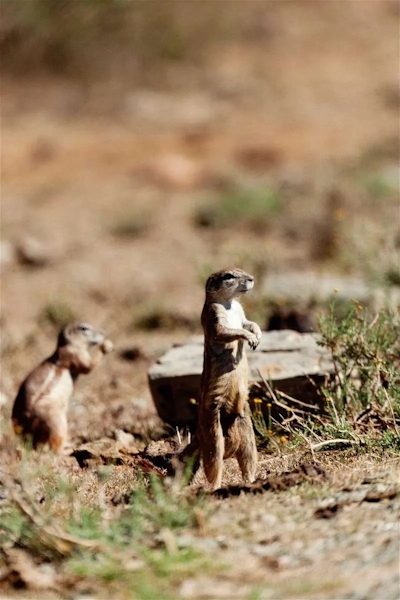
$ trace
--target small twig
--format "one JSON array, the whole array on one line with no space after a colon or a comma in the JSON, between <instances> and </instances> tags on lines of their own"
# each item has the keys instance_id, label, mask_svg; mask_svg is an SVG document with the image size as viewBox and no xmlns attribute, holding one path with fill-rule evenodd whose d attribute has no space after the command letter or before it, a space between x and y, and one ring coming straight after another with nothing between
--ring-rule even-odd
<instances>
[{"instance_id":1,"label":"small twig","mask_svg":"<svg viewBox=\"0 0 400 600\"><path fill-rule=\"evenodd\" d=\"M275 403L280 406L286 409L286 410L290 410L290 408L286 406L281 404L277 399L276 395L273 390L270 384L266 380L263 376L260 370L258 368L258 372L263 382ZM313 431L309 429L307 425L305 424L303 419L296 415L294 415L299 422L301 421L302 426L308 430L313 435L318 439L320 439ZM309 443L307 439L299 432L300 435Z\"/></svg>"},{"instance_id":2,"label":"small twig","mask_svg":"<svg viewBox=\"0 0 400 600\"><path fill-rule=\"evenodd\" d=\"M182 445L182 441L180 433L178 426L176 426L176 432L178 440L179 445L181 446Z\"/></svg>"},{"instance_id":3,"label":"small twig","mask_svg":"<svg viewBox=\"0 0 400 600\"><path fill-rule=\"evenodd\" d=\"M302 370L302 375L307 378L307 379L312 386L317 389L317 385L315 381L314 381L310 375L303 371Z\"/></svg>"},{"instance_id":4,"label":"small twig","mask_svg":"<svg viewBox=\"0 0 400 600\"><path fill-rule=\"evenodd\" d=\"M362 422L372 411L372 407L370 406L365 409L355 418L354 423L354 424L358 424Z\"/></svg>"},{"instance_id":5,"label":"small twig","mask_svg":"<svg viewBox=\"0 0 400 600\"><path fill-rule=\"evenodd\" d=\"M294 420L297 420L297 418L295 414L294 413L291 417L282 421L281 424L283 427Z\"/></svg>"},{"instance_id":6,"label":"small twig","mask_svg":"<svg viewBox=\"0 0 400 600\"><path fill-rule=\"evenodd\" d=\"M368 326L367 328L368 330L372 328L375 325L379 318L379 313L377 313L371 322Z\"/></svg>"},{"instance_id":7,"label":"small twig","mask_svg":"<svg viewBox=\"0 0 400 600\"><path fill-rule=\"evenodd\" d=\"M305 429L309 431L311 435L313 435L317 440L321 440L321 437L319 436L303 422L302 425Z\"/></svg>"},{"instance_id":8,"label":"small twig","mask_svg":"<svg viewBox=\"0 0 400 600\"><path fill-rule=\"evenodd\" d=\"M257 369L260 376L265 386L270 394L272 399L276 402L277 402L277 397L268 381L265 379L260 370L261 369Z\"/></svg>"},{"instance_id":9,"label":"small twig","mask_svg":"<svg viewBox=\"0 0 400 600\"><path fill-rule=\"evenodd\" d=\"M389 406L393 420L393 422L395 430L397 436L400 437L400 434L399 429L397 425L396 419L391 399L386 389L384 388L383 387L383 391L389 405Z\"/></svg>"},{"instance_id":10,"label":"small twig","mask_svg":"<svg viewBox=\"0 0 400 600\"><path fill-rule=\"evenodd\" d=\"M338 424L339 426L340 422L336 407L334 402L331 397L328 397L327 400L331 403L335 416L337 426Z\"/></svg>"},{"instance_id":11,"label":"small twig","mask_svg":"<svg viewBox=\"0 0 400 600\"><path fill-rule=\"evenodd\" d=\"M310 441L305 435L300 432L297 433L304 439L304 440L308 445L312 456L314 460L314 450L315 446L312 445ZM315 445L318 446L318 444Z\"/></svg>"},{"instance_id":12,"label":"small twig","mask_svg":"<svg viewBox=\"0 0 400 600\"><path fill-rule=\"evenodd\" d=\"M338 439L327 440L313 445L312 448L314 450L321 448L328 445L337 444L348 444L355 445L355 444L359 445L360 443L361 442L347 439L337 438Z\"/></svg>"},{"instance_id":13,"label":"small twig","mask_svg":"<svg viewBox=\"0 0 400 600\"><path fill-rule=\"evenodd\" d=\"M277 390L277 394L301 406L303 406L307 408L316 409L316 407L317 406L306 403L294 398L286 393L279 390Z\"/></svg>"},{"instance_id":14,"label":"small twig","mask_svg":"<svg viewBox=\"0 0 400 600\"><path fill-rule=\"evenodd\" d=\"M317 415L313 415L313 419L316 421L317 421L325 428L326 428L329 422L328 422L319 416Z\"/></svg>"},{"instance_id":15,"label":"small twig","mask_svg":"<svg viewBox=\"0 0 400 600\"><path fill-rule=\"evenodd\" d=\"M306 411L299 409L297 409L290 407L287 405L278 401L279 400L275 400L274 403L275 404L280 407L287 410L288 412L299 413L305 414Z\"/></svg>"},{"instance_id":16,"label":"small twig","mask_svg":"<svg viewBox=\"0 0 400 600\"><path fill-rule=\"evenodd\" d=\"M300 417L294 413L293 416L295 419L300 425L302 427L308 431L311 435L312 436L314 436L317 440L321 440L321 437L316 434L305 422L303 418Z\"/></svg>"},{"instance_id":17,"label":"small twig","mask_svg":"<svg viewBox=\"0 0 400 600\"><path fill-rule=\"evenodd\" d=\"M281 422L272 417L272 422L276 425L282 427L284 430L290 432L288 433L292 433L294 431L289 427L287 426L286 421L283 421ZM296 415L293 415L291 419L297 419ZM289 422L288 420L287 422Z\"/></svg>"},{"instance_id":18,"label":"small twig","mask_svg":"<svg viewBox=\"0 0 400 600\"><path fill-rule=\"evenodd\" d=\"M341 379L341 374L336 360L333 357L333 364L335 373L338 383L341 387L343 390L343 387ZM338 419L337 415L336 408L335 411L335 415Z\"/></svg>"},{"instance_id":19,"label":"small twig","mask_svg":"<svg viewBox=\"0 0 400 600\"><path fill-rule=\"evenodd\" d=\"M294 413L291 420L296 420L300 425L302 427L305 429L313 436L318 440L321 440L321 437L316 434L312 429L310 429L302 418L295 414ZM281 426L283 426L283 422L280 423L273 419L275 423L276 423ZM305 439L306 439L304 435L302 434L297 430L295 431ZM290 429L284 426L285 430L289 430ZM308 441L307 439L307 443L309 443Z\"/></svg>"},{"instance_id":20,"label":"small twig","mask_svg":"<svg viewBox=\"0 0 400 600\"><path fill-rule=\"evenodd\" d=\"M337 429L337 431L342 433L346 433L351 436L354 440L360 442L360 438L354 433L351 431L344 429Z\"/></svg>"}]
</instances>

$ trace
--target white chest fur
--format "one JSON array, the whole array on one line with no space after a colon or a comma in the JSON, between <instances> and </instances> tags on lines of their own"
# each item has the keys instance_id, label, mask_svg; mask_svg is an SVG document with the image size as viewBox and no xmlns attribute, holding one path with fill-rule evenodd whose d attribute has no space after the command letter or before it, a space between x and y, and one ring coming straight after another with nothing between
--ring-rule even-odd
<instances>
[{"instance_id":1,"label":"white chest fur","mask_svg":"<svg viewBox=\"0 0 400 600\"><path fill-rule=\"evenodd\" d=\"M227 322L227 327L234 329L242 329L245 318L244 312L242 306L237 300L233 300L229 308L226 308Z\"/></svg>"},{"instance_id":2,"label":"white chest fur","mask_svg":"<svg viewBox=\"0 0 400 600\"><path fill-rule=\"evenodd\" d=\"M71 375L68 370L63 370L60 376L55 379L54 393L61 398L67 403L72 394L73 390L73 383Z\"/></svg>"},{"instance_id":3,"label":"white chest fur","mask_svg":"<svg viewBox=\"0 0 400 600\"><path fill-rule=\"evenodd\" d=\"M52 405L57 404L60 408L65 409L67 408L69 400L73 392L73 381L69 370L64 369L60 372L52 372L48 379L43 386L42 393L39 395L38 402L42 408L48 405Z\"/></svg>"}]
</instances>

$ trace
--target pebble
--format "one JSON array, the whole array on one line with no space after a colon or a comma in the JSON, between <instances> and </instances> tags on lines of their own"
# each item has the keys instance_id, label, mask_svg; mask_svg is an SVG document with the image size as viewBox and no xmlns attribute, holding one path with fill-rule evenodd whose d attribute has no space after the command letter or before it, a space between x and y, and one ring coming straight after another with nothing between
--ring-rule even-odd
<instances>
[{"instance_id":1,"label":"pebble","mask_svg":"<svg viewBox=\"0 0 400 600\"><path fill-rule=\"evenodd\" d=\"M114 432L114 436L115 440L125 447L128 447L134 444L135 440L134 441L134 436L130 433L126 432L121 429L116 429Z\"/></svg>"},{"instance_id":2,"label":"pebble","mask_svg":"<svg viewBox=\"0 0 400 600\"><path fill-rule=\"evenodd\" d=\"M16 246L17 257L20 264L28 266L39 267L47 265L50 261L50 257L51 253L48 247L39 240L32 237L25 237L18 242Z\"/></svg>"},{"instance_id":3,"label":"pebble","mask_svg":"<svg viewBox=\"0 0 400 600\"><path fill-rule=\"evenodd\" d=\"M9 399L7 395L3 392L0 392L0 410L8 403Z\"/></svg>"}]
</instances>

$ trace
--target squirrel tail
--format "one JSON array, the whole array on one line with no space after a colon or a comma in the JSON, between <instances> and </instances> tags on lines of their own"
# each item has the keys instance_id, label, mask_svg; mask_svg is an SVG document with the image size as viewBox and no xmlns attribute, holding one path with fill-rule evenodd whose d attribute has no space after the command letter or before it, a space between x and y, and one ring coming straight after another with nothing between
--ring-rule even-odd
<instances>
[{"instance_id":1,"label":"squirrel tail","mask_svg":"<svg viewBox=\"0 0 400 600\"><path fill-rule=\"evenodd\" d=\"M215 490L221 487L224 452L224 439L223 432L220 420L220 414L219 410L203 409L201 417L201 452L205 474L207 479Z\"/></svg>"}]
</instances>

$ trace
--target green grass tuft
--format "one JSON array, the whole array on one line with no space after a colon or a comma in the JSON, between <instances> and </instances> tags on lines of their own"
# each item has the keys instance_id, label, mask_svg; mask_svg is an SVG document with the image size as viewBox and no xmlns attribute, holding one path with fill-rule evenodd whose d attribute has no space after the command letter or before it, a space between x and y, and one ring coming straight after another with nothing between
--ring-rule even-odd
<instances>
[{"instance_id":1,"label":"green grass tuft","mask_svg":"<svg viewBox=\"0 0 400 600\"><path fill-rule=\"evenodd\" d=\"M63 300L56 299L45 305L41 313L40 318L43 321L59 329L72 322L77 321L77 314L70 304Z\"/></svg>"},{"instance_id":2,"label":"green grass tuft","mask_svg":"<svg viewBox=\"0 0 400 600\"><path fill-rule=\"evenodd\" d=\"M198 208L194 216L194 221L197 226L208 228L226 228L240 224L249 227L256 232L263 232L267 230L274 217L282 212L283 208L283 202L281 196L272 190L259 188L242 189L232 188L232 189L213 201Z\"/></svg>"}]
</instances>

